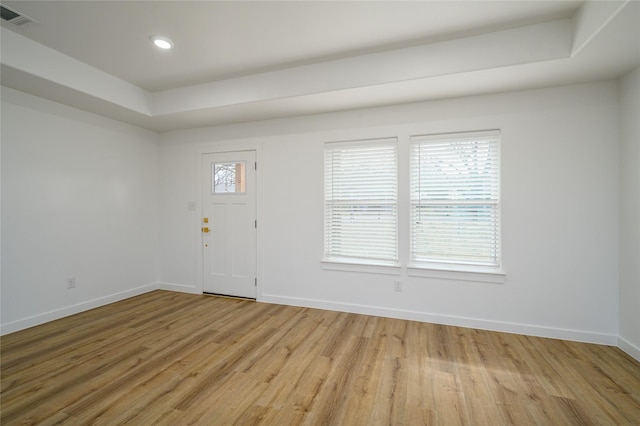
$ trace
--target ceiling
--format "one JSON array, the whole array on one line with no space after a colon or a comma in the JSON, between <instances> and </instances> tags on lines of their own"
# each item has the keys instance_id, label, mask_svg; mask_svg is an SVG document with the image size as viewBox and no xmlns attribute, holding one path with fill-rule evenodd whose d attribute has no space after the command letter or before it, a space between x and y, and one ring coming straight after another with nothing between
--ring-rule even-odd
<instances>
[{"instance_id":1,"label":"ceiling","mask_svg":"<svg viewBox=\"0 0 640 426\"><path fill-rule=\"evenodd\" d=\"M563 1L353 1L229 2L153 1L2 1L4 5L37 21L20 27L3 21L1 43L2 81L3 85L154 130L162 131L316 113L616 78L640 65L640 2L621 1L603 2ZM149 42L150 35L168 36L176 44L171 51L160 51Z\"/></svg>"}]
</instances>

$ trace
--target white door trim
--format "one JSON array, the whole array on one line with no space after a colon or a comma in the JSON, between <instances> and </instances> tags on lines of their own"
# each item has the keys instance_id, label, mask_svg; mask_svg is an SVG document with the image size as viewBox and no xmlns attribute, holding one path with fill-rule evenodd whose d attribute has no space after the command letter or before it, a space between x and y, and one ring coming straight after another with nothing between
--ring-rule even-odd
<instances>
[{"instance_id":1,"label":"white door trim","mask_svg":"<svg viewBox=\"0 0 640 426\"><path fill-rule=\"evenodd\" d=\"M219 144L211 144L203 145L197 148L193 157L197 172L195 177L195 193L198 204L191 224L193 235L194 251L196 255L196 293L203 294L204 281L203 272L203 264L204 248L202 244L202 238L200 230L202 226L201 221L204 212L203 207L203 191L202 184L204 171L202 167L202 156L206 154L213 154L229 152L246 151L256 151L256 157L257 166L256 175L256 215L258 223L256 235L256 275L257 279L256 296L256 301L262 301L264 292L263 281L263 255L264 251L263 234L261 223L263 223L263 215L261 206L263 205L261 185L262 179L262 144L257 143L253 144L234 144L223 143Z\"/></svg>"}]
</instances>

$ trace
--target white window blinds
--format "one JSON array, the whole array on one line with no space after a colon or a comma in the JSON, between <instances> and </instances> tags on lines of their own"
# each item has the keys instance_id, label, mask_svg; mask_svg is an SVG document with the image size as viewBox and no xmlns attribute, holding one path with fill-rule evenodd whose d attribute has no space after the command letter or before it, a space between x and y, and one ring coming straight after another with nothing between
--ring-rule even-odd
<instances>
[{"instance_id":1,"label":"white window blinds","mask_svg":"<svg viewBox=\"0 0 640 426\"><path fill-rule=\"evenodd\" d=\"M325 259L368 261L397 261L397 139L382 139L351 142L334 142L325 144Z\"/></svg>"},{"instance_id":2,"label":"white window blinds","mask_svg":"<svg viewBox=\"0 0 640 426\"><path fill-rule=\"evenodd\" d=\"M499 133L495 131L464 134L421 136L411 138L410 190L411 196L411 262L415 264L426 263L487 266L496 268L500 266L499 149Z\"/></svg>"}]
</instances>

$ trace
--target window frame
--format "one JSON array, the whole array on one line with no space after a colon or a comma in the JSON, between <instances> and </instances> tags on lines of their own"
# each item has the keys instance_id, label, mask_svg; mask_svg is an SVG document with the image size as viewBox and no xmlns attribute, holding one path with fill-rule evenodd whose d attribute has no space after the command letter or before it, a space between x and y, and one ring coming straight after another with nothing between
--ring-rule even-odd
<instances>
[{"instance_id":1,"label":"window frame","mask_svg":"<svg viewBox=\"0 0 640 426\"><path fill-rule=\"evenodd\" d=\"M323 150L324 171L323 234L323 258L321 262L323 269L327 269L388 274L397 274L400 268L399 259L399 175L399 146L397 137L324 142ZM376 258L368 256L363 253L362 256L342 255L334 249L332 241L336 236L330 222L339 215L331 215L337 205L351 205L377 207L384 206L390 206L392 211L394 239L392 243L394 254L385 258ZM390 148L394 156L394 163L386 171L392 170L394 180L391 184L394 192L394 198L390 200L382 198L378 199L363 197L359 199L350 199L336 200L334 196L335 180L333 172L337 159L332 157L340 151L347 151L353 147L354 151L364 148L374 149L377 145L383 148ZM330 170L333 176L327 176ZM362 219L366 214L357 218ZM347 154L342 153L346 158Z\"/></svg>"},{"instance_id":2,"label":"window frame","mask_svg":"<svg viewBox=\"0 0 640 426\"><path fill-rule=\"evenodd\" d=\"M503 242L502 237L502 188L501 163L502 149L501 130L497 128L488 130L452 132L448 133L399 132L391 137L355 138L350 140L323 142L323 251L323 256L320 261L322 270L330 270L427 278L438 280L466 281L480 283L504 284L507 280L502 257ZM498 190L497 207L497 256L498 264L493 266L439 262L417 262L412 260L412 178L411 174L412 152L412 142L421 138L458 138L471 137L475 135L493 135L497 141L497 175L496 182ZM391 141L395 144L396 190L396 232L395 236L396 252L396 260L386 261L344 257L327 256L326 250L327 215L326 200L326 149L333 144L362 144L373 143L377 141Z\"/></svg>"},{"instance_id":3,"label":"window frame","mask_svg":"<svg viewBox=\"0 0 640 426\"><path fill-rule=\"evenodd\" d=\"M247 165L245 160L241 161L232 161L216 163L212 163L211 170L211 194L215 196L236 195L246 195L246 169ZM234 170L233 185L235 190L237 185L241 190L227 191L216 191L217 186L215 181L216 177L216 169L218 165L222 166L227 165L234 165Z\"/></svg>"},{"instance_id":4,"label":"window frame","mask_svg":"<svg viewBox=\"0 0 640 426\"><path fill-rule=\"evenodd\" d=\"M494 282L504 282L505 273L502 269L502 239L501 230L502 226L501 203L501 134L499 130L449 133L439 134L415 135L410 136L410 142L409 202L409 260L407 271L409 276L420 276L438 278L446 278L453 277L464 280ZM414 170L415 164L414 149L417 145L441 142L470 140L476 138L493 139L496 164L496 197L495 201L477 200L473 201L446 199L430 203L434 205L451 206L478 205L493 206L495 210L496 231L493 237L495 241L495 264L485 264L478 262L455 260L417 259L414 251L415 237L415 227L413 212L415 206L414 181L416 174Z\"/></svg>"}]
</instances>

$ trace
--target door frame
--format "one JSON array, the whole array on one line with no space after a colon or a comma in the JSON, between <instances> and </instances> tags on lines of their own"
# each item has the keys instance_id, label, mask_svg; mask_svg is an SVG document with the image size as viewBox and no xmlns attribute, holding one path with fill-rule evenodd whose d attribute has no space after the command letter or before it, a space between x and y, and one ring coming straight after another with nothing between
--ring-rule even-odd
<instances>
[{"instance_id":1,"label":"door frame","mask_svg":"<svg viewBox=\"0 0 640 426\"><path fill-rule=\"evenodd\" d=\"M196 183L196 194L197 206L194 216L191 221L191 228L194 233L194 241L196 257L196 294L204 294L204 277L203 273L204 257L201 228L204 215L203 184L204 173L208 173L208 170L204 170L202 163L203 155L237 152L242 151L255 151L256 156L257 168L255 176L256 214L258 226L256 230L256 276L257 280L256 293L256 301L261 301L263 292L262 282L263 270L263 234L261 225L262 221L262 209L261 180L262 147L260 143L250 144L213 144L200 147L194 156L197 172L195 177Z\"/></svg>"}]
</instances>

